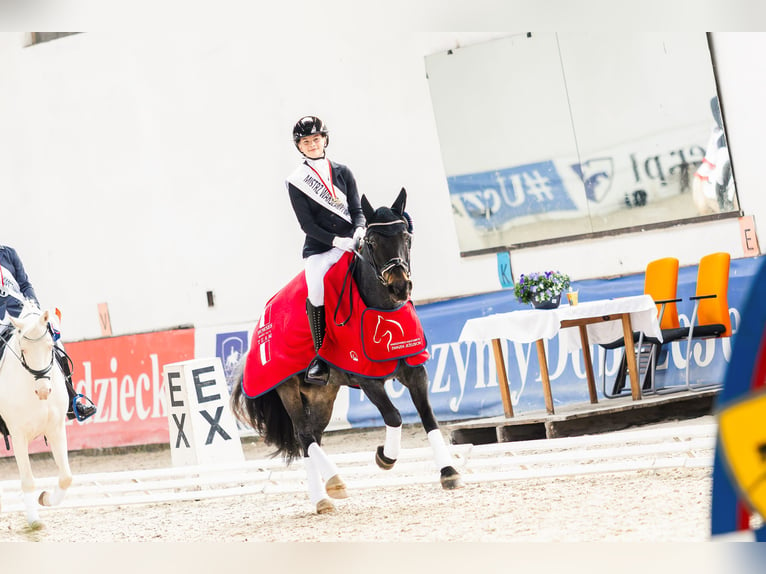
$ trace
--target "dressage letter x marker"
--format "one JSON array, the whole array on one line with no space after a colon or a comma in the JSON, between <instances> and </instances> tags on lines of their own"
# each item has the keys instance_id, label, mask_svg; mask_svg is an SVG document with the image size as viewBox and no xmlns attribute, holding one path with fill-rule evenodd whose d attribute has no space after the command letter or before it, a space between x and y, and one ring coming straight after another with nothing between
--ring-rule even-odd
<instances>
[{"instance_id":1,"label":"dressage letter x marker","mask_svg":"<svg viewBox=\"0 0 766 574\"><path fill-rule=\"evenodd\" d=\"M217 431L222 436L224 440L230 440L231 438L219 424L220 419L223 412L223 407L222 405L217 408L216 413L214 418L212 418L207 411L201 409L200 414L207 420L210 425L210 429L205 444L207 445L211 444Z\"/></svg>"},{"instance_id":2,"label":"dressage letter x marker","mask_svg":"<svg viewBox=\"0 0 766 574\"><path fill-rule=\"evenodd\" d=\"M177 427L178 433L175 448L179 448L181 440L183 439L185 446L189 449L190 444L185 434L183 429L186 415L186 413L182 413L179 421L177 415L173 414L172 417Z\"/></svg>"}]
</instances>

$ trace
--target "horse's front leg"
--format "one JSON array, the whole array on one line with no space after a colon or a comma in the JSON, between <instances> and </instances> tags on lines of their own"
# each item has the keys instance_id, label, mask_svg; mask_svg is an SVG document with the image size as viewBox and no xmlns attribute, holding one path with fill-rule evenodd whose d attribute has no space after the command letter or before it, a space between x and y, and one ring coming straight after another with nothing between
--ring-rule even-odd
<instances>
[{"instance_id":1,"label":"horse's front leg","mask_svg":"<svg viewBox=\"0 0 766 574\"><path fill-rule=\"evenodd\" d=\"M358 379L356 382L367 397L378 410L383 418L386 431L384 444L377 447L375 460L378 466L385 470L391 470L399 456L401 441L402 421L401 414L391 401L384 388L385 381L381 379Z\"/></svg>"},{"instance_id":2,"label":"horse's front leg","mask_svg":"<svg viewBox=\"0 0 766 574\"><path fill-rule=\"evenodd\" d=\"M67 489L71 486L72 480L72 473L69 465L67 444L66 429L63 420L56 430L49 432L47 436L48 442L51 448L51 452L58 470L58 482L52 493L48 491L43 491L39 497L39 504L45 506L55 506L61 503L65 496Z\"/></svg>"},{"instance_id":3,"label":"horse's front leg","mask_svg":"<svg viewBox=\"0 0 766 574\"><path fill-rule=\"evenodd\" d=\"M449 490L463 487L461 476L454 467L453 460L439 428L428 397L428 378L425 366L414 367L404 366L398 373L400 382L408 389L414 405L419 415L433 452L436 464L440 471L440 479L442 487Z\"/></svg>"},{"instance_id":4,"label":"horse's front leg","mask_svg":"<svg viewBox=\"0 0 766 574\"><path fill-rule=\"evenodd\" d=\"M35 481L31 467L28 451L28 442L25 436L21 433L15 433L11 430L11 435L13 443L14 455L17 465L19 471L22 491L28 525L35 530L42 528L43 525L39 518L38 509L38 501L35 495Z\"/></svg>"}]
</instances>

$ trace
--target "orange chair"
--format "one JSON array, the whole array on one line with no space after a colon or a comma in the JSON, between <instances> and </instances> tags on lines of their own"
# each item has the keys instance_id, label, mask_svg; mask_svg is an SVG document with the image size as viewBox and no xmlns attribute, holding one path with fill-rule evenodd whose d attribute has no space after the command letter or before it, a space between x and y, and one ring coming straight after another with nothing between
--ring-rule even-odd
<instances>
[{"instance_id":1,"label":"orange chair","mask_svg":"<svg viewBox=\"0 0 766 574\"><path fill-rule=\"evenodd\" d=\"M654 387L654 377L662 346L686 338L689 331L688 327L681 327L676 304L682 299L677 298L677 287L679 264L677 258L665 258L651 262L647 267L646 284L645 291L653 297L657 306L662 338L661 342L652 338L646 339L651 347L651 361L649 369L650 385L650 390L660 394L660 391ZM684 389L662 389L662 392L676 392Z\"/></svg>"},{"instance_id":2,"label":"orange chair","mask_svg":"<svg viewBox=\"0 0 766 574\"><path fill-rule=\"evenodd\" d=\"M730 265L730 254L723 252L719 252L704 256L699 263L695 296L689 298L695 303L690 323L687 340L685 387L690 390L719 387L722 383L694 385L690 383L690 361L694 339L701 339L730 337L732 333L728 302L728 288Z\"/></svg>"},{"instance_id":3,"label":"orange chair","mask_svg":"<svg viewBox=\"0 0 766 574\"><path fill-rule=\"evenodd\" d=\"M680 299L676 299L679 263L677 258L667 257L652 261L647 266L645 272L644 293L650 295L656 303L663 341L649 337L644 338L642 333L634 332L637 354L637 364L642 383L642 388L648 395L654 391L654 373L658 356L663 344L684 338L688 333L688 329L680 327L676 304ZM602 369L604 380L604 397L611 398L622 396L627 378L627 361L624 355L614 383L611 395L607 393L605 382L605 363L606 353L604 353L604 362ZM607 349L624 348L624 340L621 338L601 346Z\"/></svg>"}]
</instances>

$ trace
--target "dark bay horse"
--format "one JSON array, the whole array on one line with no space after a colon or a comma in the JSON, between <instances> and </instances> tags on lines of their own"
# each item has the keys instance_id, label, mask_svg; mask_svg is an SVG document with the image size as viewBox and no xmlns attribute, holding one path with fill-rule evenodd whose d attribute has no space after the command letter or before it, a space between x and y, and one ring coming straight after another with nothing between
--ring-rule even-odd
<instances>
[{"instance_id":1,"label":"dark bay horse","mask_svg":"<svg viewBox=\"0 0 766 574\"><path fill-rule=\"evenodd\" d=\"M345 485L338 475L337 467L321 448L322 435L330 420L334 401L341 385L358 386L379 411L385 423L385 445L378 446L375 459L380 468L387 470L394 466L400 449L402 417L384 390L385 380L395 378L408 389L432 448L443 489L461 488L462 483L440 431L428 397L429 382L425 365L412 366L399 359L396 370L385 378L371 378L355 375L330 366L329 384L323 386L305 383L303 372L294 375L271 390L255 398L249 398L244 394L242 372L238 374L231 395L232 410L239 420L257 430L268 445L275 446L288 463L301 456L307 471L309 496L318 513L334 511L334 505L327 497L344 499L347 495ZM362 206L367 222L367 231L353 266L353 277L362 300L367 307L381 309L397 309L409 300L411 291L410 266L411 222L405 213L406 191L402 189L392 206L373 209L366 197L362 196ZM328 322L334 320L328 310Z\"/></svg>"}]
</instances>

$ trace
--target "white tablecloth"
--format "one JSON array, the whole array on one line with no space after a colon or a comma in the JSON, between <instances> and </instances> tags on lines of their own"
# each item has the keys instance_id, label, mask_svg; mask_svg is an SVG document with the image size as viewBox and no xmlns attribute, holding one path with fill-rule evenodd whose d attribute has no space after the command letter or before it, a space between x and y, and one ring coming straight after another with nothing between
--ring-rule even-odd
<instances>
[{"instance_id":1,"label":"white tablecloth","mask_svg":"<svg viewBox=\"0 0 766 574\"><path fill-rule=\"evenodd\" d=\"M486 341L498 338L523 343L530 343L540 339L551 339L561 331L563 349L569 352L574 352L580 349L579 329L573 327L561 329L560 322L564 320L612 315L629 312L633 330L643 332L645 336L650 336L662 340L661 330L657 318L657 310L653 299L648 295L635 296L584 302L576 306L563 305L556 309L548 310L540 310L530 309L497 314L471 319L466 322L459 337L459 341ZM617 318L612 321L595 323L587 326L588 336L591 343L609 343L623 336L622 322Z\"/></svg>"}]
</instances>

